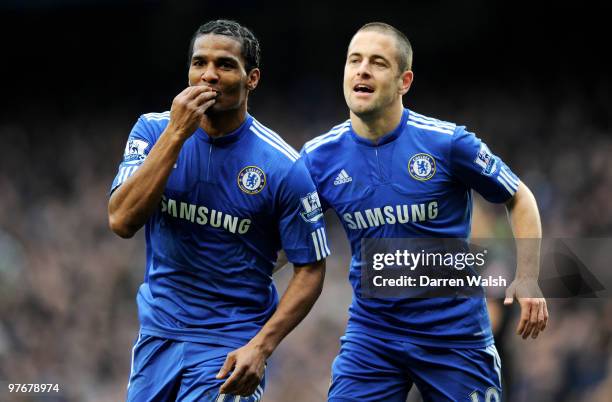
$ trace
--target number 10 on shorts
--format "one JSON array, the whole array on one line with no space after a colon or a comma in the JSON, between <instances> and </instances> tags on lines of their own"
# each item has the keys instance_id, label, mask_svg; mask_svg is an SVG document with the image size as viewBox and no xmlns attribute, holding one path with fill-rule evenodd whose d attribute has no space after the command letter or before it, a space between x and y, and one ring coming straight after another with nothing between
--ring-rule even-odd
<instances>
[{"instance_id":1,"label":"number 10 on shorts","mask_svg":"<svg viewBox=\"0 0 612 402\"><path fill-rule=\"evenodd\" d=\"M486 390L485 394L485 398L484 402L500 402L500 398L498 390L494 387L491 387ZM471 402L481 402L479 398L478 393L479 392L475 391L470 394L470 398Z\"/></svg>"}]
</instances>

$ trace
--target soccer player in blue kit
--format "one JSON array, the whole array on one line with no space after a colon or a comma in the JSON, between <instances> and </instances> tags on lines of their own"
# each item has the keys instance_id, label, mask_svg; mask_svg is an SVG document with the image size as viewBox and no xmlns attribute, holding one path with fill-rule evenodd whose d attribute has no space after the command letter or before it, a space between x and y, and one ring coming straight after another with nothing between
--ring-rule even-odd
<instances>
[{"instance_id":1,"label":"soccer player in blue kit","mask_svg":"<svg viewBox=\"0 0 612 402\"><path fill-rule=\"evenodd\" d=\"M402 96L407 93L413 80L411 45L403 33L386 23L369 23L360 28L350 42L345 65L343 89L350 112L350 119L304 145L302 155L315 183L324 209L332 208L338 215L350 241L352 256L349 278L354 291L345 335L341 339L340 352L334 361L328 401L404 402L413 383L418 387L425 401L501 402L500 362L494 343L484 298L366 298L361 295L361 240L369 238L469 238L472 203L471 189L475 189L489 201L506 204L515 238L541 238L539 214L534 196L501 159L493 154L481 140L464 127L419 114L403 107ZM539 246L518 249L516 278L508 288L505 303L509 305L516 296L521 306L521 318L516 332L524 338L536 337L545 327L549 313L537 283L539 269Z\"/></svg>"},{"instance_id":2,"label":"soccer player in blue kit","mask_svg":"<svg viewBox=\"0 0 612 402\"><path fill-rule=\"evenodd\" d=\"M307 314L320 293L324 277L324 259L329 254L321 208L314 184L298 153L275 133L247 113L247 98L259 82L259 43L251 31L233 21L217 20L202 25L193 36L190 49L189 86L174 98L170 112L143 114L132 129L118 173L112 185L108 210L110 228L121 237L128 238L145 225L146 267L144 281L137 294L140 332L133 349L127 400L132 401L198 401L253 402L261 400L264 384L265 362L279 343ZM293 276L280 302L271 278L278 251L282 248L295 267Z\"/></svg>"}]
</instances>

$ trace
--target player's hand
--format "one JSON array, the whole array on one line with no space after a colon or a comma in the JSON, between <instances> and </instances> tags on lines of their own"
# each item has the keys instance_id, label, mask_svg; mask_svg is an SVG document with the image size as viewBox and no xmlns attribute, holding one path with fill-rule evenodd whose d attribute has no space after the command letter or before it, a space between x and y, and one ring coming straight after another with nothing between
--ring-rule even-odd
<instances>
[{"instance_id":1,"label":"player's hand","mask_svg":"<svg viewBox=\"0 0 612 402\"><path fill-rule=\"evenodd\" d=\"M168 126L172 131L176 133L183 139L189 138L198 127L203 116L207 109L215 103L218 92L205 85L199 86L190 86L177 95L173 100L170 112L170 120Z\"/></svg>"},{"instance_id":2,"label":"player's hand","mask_svg":"<svg viewBox=\"0 0 612 402\"><path fill-rule=\"evenodd\" d=\"M522 336L523 339L527 339L530 335L535 339L546 327L549 315L546 303L536 279L515 279L506 290L506 297L504 301L504 305L511 305L516 296L521 308L521 316L516 331L517 335Z\"/></svg>"},{"instance_id":3,"label":"player's hand","mask_svg":"<svg viewBox=\"0 0 612 402\"><path fill-rule=\"evenodd\" d=\"M266 356L258 347L248 344L240 348L231 352L227 356L224 364L215 378L219 379L225 378L232 370L231 376L221 385L220 393L233 395L248 396L253 394L262 380L265 370Z\"/></svg>"}]
</instances>

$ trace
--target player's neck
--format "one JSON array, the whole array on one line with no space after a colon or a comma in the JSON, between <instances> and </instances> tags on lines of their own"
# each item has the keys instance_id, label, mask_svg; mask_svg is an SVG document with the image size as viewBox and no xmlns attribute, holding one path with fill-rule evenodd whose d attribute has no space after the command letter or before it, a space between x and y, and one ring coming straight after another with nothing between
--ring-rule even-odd
<instances>
[{"instance_id":1,"label":"player's neck","mask_svg":"<svg viewBox=\"0 0 612 402\"><path fill-rule=\"evenodd\" d=\"M237 110L233 110L211 114L205 114L201 121L200 126L209 136L214 138L223 136L234 131L239 128L246 119L247 110L245 105Z\"/></svg>"},{"instance_id":2,"label":"player's neck","mask_svg":"<svg viewBox=\"0 0 612 402\"><path fill-rule=\"evenodd\" d=\"M375 114L358 116L352 112L350 114L351 124L354 132L359 136L375 142L382 137L395 129L399 124L402 118L403 110L403 106L401 102L385 109L380 113Z\"/></svg>"}]
</instances>

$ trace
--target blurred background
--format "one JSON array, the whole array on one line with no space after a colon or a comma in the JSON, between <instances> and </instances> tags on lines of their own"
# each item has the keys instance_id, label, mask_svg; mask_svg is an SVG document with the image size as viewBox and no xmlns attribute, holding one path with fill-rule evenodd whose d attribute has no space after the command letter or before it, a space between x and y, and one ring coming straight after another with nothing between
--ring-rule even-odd
<instances>
[{"instance_id":1,"label":"blurred background","mask_svg":"<svg viewBox=\"0 0 612 402\"><path fill-rule=\"evenodd\" d=\"M226 2L141 0L5 0L0 3L1 70L0 125L0 389L0 401L119 401L125 398L131 348L138 329L135 295L144 273L144 240L141 234L130 241L117 238L107 227L107 194L131 128L140 114L168 110L174 96L187 85L187 53L190 36L202 22L221 17L235 19L254 30L263 46L262 81L248 103L252 114L285 137L296 148L348 117L340 86L346 48L353 32L364 23L380 19L404 31L413 43L415 83L403 102L419 113L467 125L504 159L535 193L542 217L545 237L609 237L612 230L612 82L605 55L609 51L608 6L602 3L561 6L557 1L535 6L535 2L445 1L368 2L303 2L284 8L251 1ZM550 327L536 340L524 341L514 335L519 309L490 302L497 344L503 359L507 402L612 401L612 304L610 299L549 299ZM351 297L347 276L350 250L334 215L328 216L332 250L324 292L311 314L278 348L269 366L266 402L313 402L325 400L332 361L337 352ZM504 208L476 200L473 237L510 236ZM17 396L6 393L6 383L58 383L62 392L54 397ZM292 272L289 268L277 275L278 290L282 292ZM417 391L408 400L420 401Z\"/></svg>"}]
</instances>

